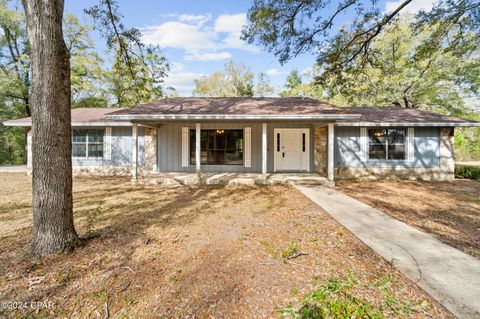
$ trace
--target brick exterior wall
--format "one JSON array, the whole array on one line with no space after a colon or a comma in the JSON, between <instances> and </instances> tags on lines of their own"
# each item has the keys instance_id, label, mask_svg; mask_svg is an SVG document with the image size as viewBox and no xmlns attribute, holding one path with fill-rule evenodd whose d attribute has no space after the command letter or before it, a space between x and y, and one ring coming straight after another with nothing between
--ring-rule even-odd
<instances>
[{"instance_id":1,"label":"brick exterior wall","mask_svg":"<svg viewBox=\"0 0 480 319\"><path fill-rule=\"evenodd\" d=\"M323 176L327 177L327 154L328 150L327 145L328 141L327 136L328 132L327 127L314 127L314 168L315 172Z\"/></svg>"}]
</instances>

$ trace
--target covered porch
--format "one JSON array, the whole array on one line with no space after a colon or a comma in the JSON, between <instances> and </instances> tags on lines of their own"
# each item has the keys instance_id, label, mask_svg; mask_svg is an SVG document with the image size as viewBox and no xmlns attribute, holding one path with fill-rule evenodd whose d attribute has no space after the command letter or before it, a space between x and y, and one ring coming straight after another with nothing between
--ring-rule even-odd
<instances>
[{"instance_id":1,"label":"covered porch","mask_svg":"<svg viewBox=\"0 0 480 319\"><path fill-rule=\"evenodd\" d=\"M333 184L334 174L334 122L316 121L262 122L255 121L247 122L204 121L179 123L142 121L143 122L132 122L132 149L131 174L133 183L139 179L160 184L193 184L197 183L214 184L270 184L294 182L314 182L322 184ZM241 132L241 151L240 162L235 165L205 165L205 131L227 132L232 129ZM299 167L282 165L282 160L285 164L290 155ZM291 145L299 149L297 158L288 152ZM142 146L139 142L139 128L143 129ZM140 162L139 158L139 147L142 147L144 156ZM172 170L165 162L175 163Z\"/></svg>"}]
</instances>

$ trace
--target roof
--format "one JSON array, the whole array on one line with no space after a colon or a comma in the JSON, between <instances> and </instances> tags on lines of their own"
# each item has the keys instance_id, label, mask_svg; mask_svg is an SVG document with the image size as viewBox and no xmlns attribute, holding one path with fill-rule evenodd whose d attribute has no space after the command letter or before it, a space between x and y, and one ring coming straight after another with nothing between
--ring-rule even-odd
<instances>
[{"instance_id":1,"label":"roof","mask_svg":"<svg viewBox=\"0 0 480 319\"><path fill-rule=\"evenodd\" d=\"M177 98L167 98L144 104L140 104L134 108L114 112L108 115L108 118L113 118L135 120L151 120L160 119L164 120L181 119L248 119L252 120L259 119L343 119L358 118L360 115L353 114L349 111L311 98L293 97L269 97L255 98L251 97L247 98L241 97L220 98L212 97L179 97Z\"/></svg>"},{"instance_id":2,"label":"roof","mask_svg":"<svg viewBox=\"0 0 480 319\"><path fill-rule=\"evenodd\" d=\"M105 118L105 115L113 111L118 110L124 110L119 108L76 108L71 110L71 114L72 126L131 126L131 123L129 121L119 120L114 120ZM31 117L21 118L22 119L9 120L3 123L6 126L31 127Z\"/></svg>"},{"instance_id":3,"label":"roof","mask_svg":"<svg viewBox=\"0 0 480 319\"><path fill-rule=\"evenodd\" d=\"M361 115L360 119L340 121L335 124L338 126L369 126L373 125L382 126L480 126L480 122L473 121L451 116L414 109L401 108L397 107L349 107L344 109Z\"/></svg>"},{"instance_id":4,"label":"roof","mask_svg":"<svg viewBox=\"0 0 480 319\"><path fill-rule=\"evenodd\" d=\"M452 126L480 126L479 122L414 109L377 107L354 107L342 108L313 99L297 97L263 98L205 98L194 97L190 98L170 98L139 105L131 109L109 108L79 108L71 110L72 126L132 126L131 121L188 120L234 120L238 119L249 120L325 120L336 121L336 126ZM31 126L31 117L3 122L5 126L12 126L27 127Z\"/></svg>"}]
</instances>

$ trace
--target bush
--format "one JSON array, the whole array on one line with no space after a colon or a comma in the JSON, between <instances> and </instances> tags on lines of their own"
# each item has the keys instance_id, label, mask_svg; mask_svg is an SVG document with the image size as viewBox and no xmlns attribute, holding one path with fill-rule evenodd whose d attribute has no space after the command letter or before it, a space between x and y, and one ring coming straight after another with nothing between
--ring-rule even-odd
<instances>
[{"instance_id":1,"label":"bush","mask_svg":"<svg viewBox=\"0 0 480 319\"><path fill-rule=\"evenodd\" d=\"M480 167L462 166L457 166L459 167L455 167L455 173L456 177L471 179L475 179L480 180Z\"/></svg>"}]
</instances>

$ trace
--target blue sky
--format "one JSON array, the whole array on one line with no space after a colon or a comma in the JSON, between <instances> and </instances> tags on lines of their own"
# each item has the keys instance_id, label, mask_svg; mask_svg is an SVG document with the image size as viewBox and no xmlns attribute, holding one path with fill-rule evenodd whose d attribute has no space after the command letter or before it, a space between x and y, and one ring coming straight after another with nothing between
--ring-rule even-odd
<instances>
[{"instance_id":1,"label":"blue sky","mask_svg":"<svg viewBox=\"0 0 480 319\"><path fill-rule=\"evenodd\" d=\"M257 47L243 43L239 38L241 28L246 21L246 13L251 5L251 1L243 0L234 1L206 0L178 0L174 1L120 0L119 5L124 17L125 24L129 27L138 27L142 32L144 42L148 44L160 45L171 66L171 70L166 81L167 85L175 87L182 96L190 96L194 87L194 79L198 78L216 71L221 71L226 60L231 59L245 64L255 73L264 72L268 74L277 94L281 89L287 75L292 69L297 68L301 73L306 71L315 63L315 56L311 54L305 54L293 59L283 66L279 64L275 56ZM66 11L74 13L85 22L87 18L83 13L84 9L96 4L98 0L66 0ZM430 8L433 0L418 0L409 5L409 11L415 12L420 8ZM105 47L104 40L94 31L90 34L95 41L98 49L102 51ZM396 7L400 1L388 1L382 0L380 5L388 10ZM348 17L343 16L341 23L346 22Z\"/></svg>"}]
</instances>

